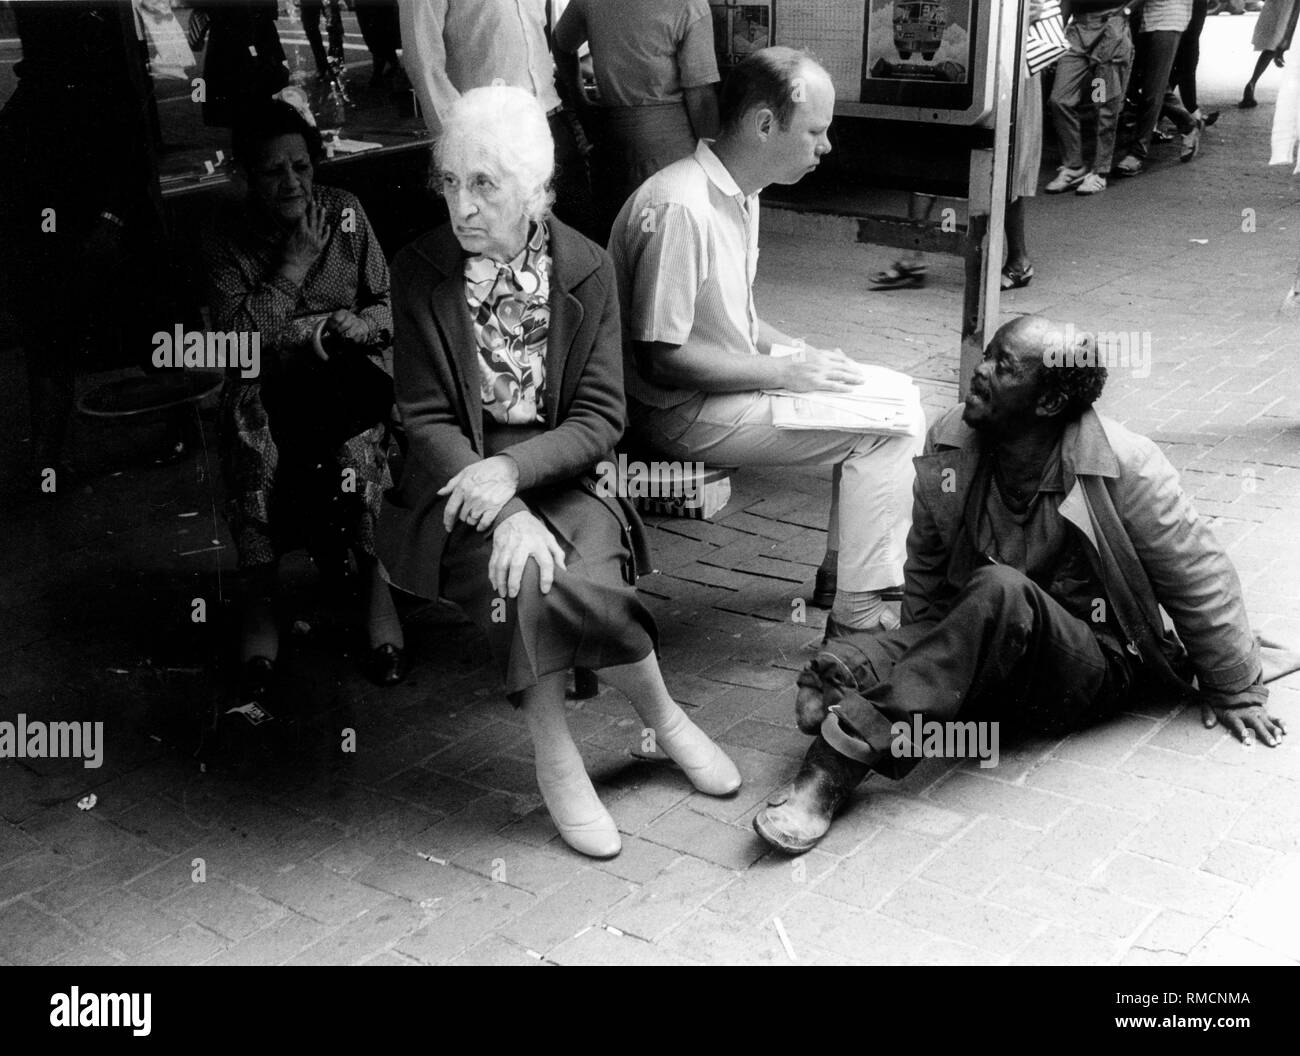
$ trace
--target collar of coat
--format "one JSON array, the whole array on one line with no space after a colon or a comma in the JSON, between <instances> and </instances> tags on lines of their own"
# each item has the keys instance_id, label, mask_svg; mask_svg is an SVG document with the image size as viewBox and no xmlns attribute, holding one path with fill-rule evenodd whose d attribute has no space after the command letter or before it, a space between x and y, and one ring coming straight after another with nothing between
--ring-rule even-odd
<instances>
[{"instance_id":1,"label":"collar of coat","mask_svg":"<svg viewBox=\"0 0 1300 1056\"><path fill-rule=\"evenodd\" d=\"M548 215L551 262L549 302L550 318L547 345L547 390L544 402L547 428L554 428L575 394L584 364L582 355L575 362L571 355L576 337L587 313L581 298L574 292L601 269L603 257L601 250L574 229ZM428 264L432 274L420 278L432 287L428 292L434 325L442 332L460 396L461 417L478 451L484 450L477 346L465 294L464 262L468 257L448 223L416 240L409 249Z\"/></svg>"},{"instance_id":2,"label":"collar of coat","mask_svg":"<svg viewBox=\"0 0 1300 1056\"><path fill-rule=\"evenodd\" d=\"M1065 494L1056 512L1076 527L1088 543L1087 553L1132 652L1143 657L1162 678L1178 681L1160 645L1165 632L1156 594L1108 493L1104 478L1120 479L1121 466L1102 419L1090 408L1076 421L1067 425L1062 436L1057 490ZM971 571L969 547L958 545L968 489L975 478L981 454L980 435L962 421L960 405L946 413L931 430L927 453L916 460L917 486L952 557L948 572L955 582L963 582Z\"/></svg>"},{"instance_id":3,"label":"collar of coat","mask_svg":"<svg viewBox=\"0 0 1300 1056\"><path fill-rule=\"evenodd\" d=\"M547 216L546 221L551 237L550 255L552 259L551 282L565 292L570 291L599 269L601 257L597 247L572 228L552 216ZM453 277L463 279L464 260L470 255L462 248L448 223L414 241L413 250L424 258L445 278Z\"/></svg>"},{"instance_id":4,"label":"collar of coat","mask_svg":"<svg viewBox=\"0 0 1300 1056\"><path fill-rule=\"evenodd\" d=\"M1108 438L1102 421L1095 411L1089 407L1077 421L1067 424L1061 441L1060 480L1043 482L1055 486L1052 490L1071 491L1078 476L1120 477L1120 464ZM960 451L971 460L978 459L981 449L981 439L978 433L962 420L960 405L950 410L935 424L931 437L932 450L929 457L938 456L937 461L949 462L953 460L947 452ZM957 461L967 461L967 457L960 457Z\"/></svg>"}]
</instances>

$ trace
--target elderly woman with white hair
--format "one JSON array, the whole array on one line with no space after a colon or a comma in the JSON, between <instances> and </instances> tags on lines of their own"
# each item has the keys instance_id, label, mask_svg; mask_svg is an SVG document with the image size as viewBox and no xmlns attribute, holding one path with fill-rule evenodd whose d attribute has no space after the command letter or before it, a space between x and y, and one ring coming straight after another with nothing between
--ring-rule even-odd
<instances>
[{"instance_id":1,"label":"elderly woman with white hair","mask_svg":"<svg viewBox=\"0 0 1300 1056\"><path fill-rule=\"evenodd\" d=\"M566 672L575 665L595 670L629 698L661 748L703 793L728 796L741 786L736 766L683 712L666 689L655 655L657 628L632 586L645 557L639 521L629 504L597 487L597 466L610 455L625 426L620 322L614 271L606 252L549 214L553 146L545 115L534 97L519 88L492 86L467 91L449 110L434 156L434 185L445 196L451 222L406 246L392 264L396 398L410 442L410 456L379 525L380 551L393 582L419 596L452 600L485 631L510 701L522 710L534 742L538 787L563 840L587 856L611 857L622 848L618 831L591 784L564 715Z\"/></svg>"}]
</instances>

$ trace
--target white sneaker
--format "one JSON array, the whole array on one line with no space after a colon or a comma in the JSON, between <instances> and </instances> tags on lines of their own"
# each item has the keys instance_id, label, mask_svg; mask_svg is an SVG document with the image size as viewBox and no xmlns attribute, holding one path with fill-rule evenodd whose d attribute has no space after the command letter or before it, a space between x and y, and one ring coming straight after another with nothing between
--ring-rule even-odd
<instances>
[{"instance_id":1,"label":"white sneaker","mask_svg":"<svg viewBox=\"0 0 1300 1056\"><path fill-rule=\"evenodd\" d=\"M1106 190L1107 182L1105 177L1096 172L1089 172L1078 185L1075 190L1076 195L1093 195Z\"/></svg>"},{"instance_id":2,"label":"white sneaker","mask_svg":"<svg viewBox=\"0 0 1300 1056\"><path fill-rule=\"evenodd\" d=\"M1084 168L1074 169L1061 165L1056 176L1044 188L1047 194L1059 194L1077 187L1085 178L1087 172Z\"/></svg>"}]
</instances>

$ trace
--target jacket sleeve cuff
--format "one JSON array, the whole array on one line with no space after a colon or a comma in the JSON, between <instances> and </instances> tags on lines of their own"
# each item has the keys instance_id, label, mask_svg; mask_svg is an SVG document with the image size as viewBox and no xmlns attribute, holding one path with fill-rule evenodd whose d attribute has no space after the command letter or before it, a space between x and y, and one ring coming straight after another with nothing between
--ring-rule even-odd
<instances>
[{"instance_id":1,"label":"jacket sleeve cuff","mask_svg":"<svg viewBox=\"0 0 1300 1056\"><path fill-rule=\"evenodd\" d=\"M518 468L519 477L517 488L520 492L529 490L537 485L539 473L539 467L535 452L531 450L529 441L525 441L508 448L500 453L512 459Z\"/></svg>"},{"instance_id":2,"label":"jacket sleeve cuff","mask_svg":"<svg viewBox=\"0 0 1300 1056\"><path fill-rule=\"evenodd\" d=\"M1218 693L1234 695L1253 686L1260 678L1262 666L1258 642L1255 640L1249 656L1235 664L1210 671L1197 670L1198 683L1203 689Z\"/></svg>"},{"instance_id":3,"label":"jacket sleeve cuff","mask_svg":"<svg viewBox=\"0 0 1300 1056\"><path fill-rule=\"evenodd\" d=\"M498 526L511 516L521 512L530 512L528 507L517 495L509 500L502 508L495 519L494 526Z\"/></svg>"}]
</instances>

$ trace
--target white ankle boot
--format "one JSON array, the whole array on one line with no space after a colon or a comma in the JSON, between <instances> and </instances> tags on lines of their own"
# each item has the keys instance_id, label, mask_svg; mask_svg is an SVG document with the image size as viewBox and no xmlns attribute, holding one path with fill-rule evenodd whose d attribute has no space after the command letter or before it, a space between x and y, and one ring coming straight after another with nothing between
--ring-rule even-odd
<instances>
[{"instance_id":1,"label":"white ankle boot","mask_svg":"<svg viewBox=\"0 0 1300 1056\"><path fill-rule=\"evenodd\" d=\"M615 823L599 799L584 770L579 774L568 773L544 774L540 766L537 773L539 789L551 818L564 841L576 851L594 858L612 858L621 851L621 838Z\"/></svg>"},{"instance_id":2,"label":"white ankle boot","mask_svg":"<svg viewBox=\"0 0 1300 1056\"><path fill-rule=\"evenodd\" d=\"M654 730L658 747L681 768L698 791L712 796L726 796L738 791L742 782L741 775L733 762L720 747L691 721L679 707L676 713Z\"/></svg>"}]
</instances>

